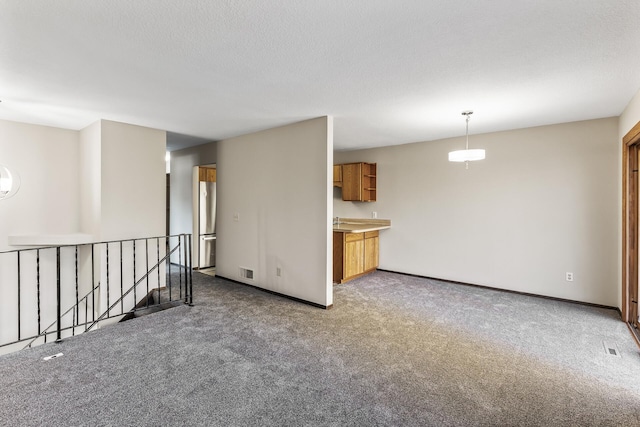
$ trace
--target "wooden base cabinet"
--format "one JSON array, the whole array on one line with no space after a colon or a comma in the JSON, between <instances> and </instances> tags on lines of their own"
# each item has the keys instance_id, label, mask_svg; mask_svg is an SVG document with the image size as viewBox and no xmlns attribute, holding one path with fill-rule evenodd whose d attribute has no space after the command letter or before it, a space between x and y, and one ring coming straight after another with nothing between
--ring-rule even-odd
<instances>
[{"instance_id":1,"label":"wooden base cabinet","mask_svg":"<svg viewBox=\"0 0 640 427\"><path fill-rule=\"evenodd\" d=\"M344 277L352 277L361 274L365 271L364 266L365 245L364 244L363 233L346 233L344 236Z\"/></svg>"},{"instance_id":2,"label":"wooden base cabinet","mask_svg":"<svg viewBox=\"0 0 640 427\"><path fill-rule=\"evenodd\" d=\"M368 272L376 269L379 265L379 231L365 232L364 246L365 248L364 259L364 271Z\"/></svg>"},{"instance_id":3,"label":"wooden base cabinet","mask_svg":"<svg viewBox=\"0 0 640 427\"><path fill-rule=\"evenodd\" d=\"M379 231L372 231L364 233L353 233L333 232L333 281L336 283L343 283L347 281L363 275L375 270L379 264Z\"/></svg>"}]
</instances>

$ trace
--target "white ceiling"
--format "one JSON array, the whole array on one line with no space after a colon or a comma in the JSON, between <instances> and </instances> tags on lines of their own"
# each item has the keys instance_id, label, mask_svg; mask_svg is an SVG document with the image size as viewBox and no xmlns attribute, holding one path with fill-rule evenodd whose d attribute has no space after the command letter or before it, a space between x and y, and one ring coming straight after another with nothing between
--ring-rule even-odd
<instances>
[{"instance_id":1,"label":"white ceiling","mask_svg":"<svg viewBox=\"0 0 640 427\"><path fill-rule=\"evenodd\" d=\"M0 119L80 129L101 118L157 128L195 138L216 140L323 115L334 115L335 149L371 147L437 139L465 134L462 110L475 110L470 125L471 134L619 115L640 87L640 2L636 0L320 0L189 0L112 0L90 1L54 0L0 0Z\"/></svg>"}]
</instances>

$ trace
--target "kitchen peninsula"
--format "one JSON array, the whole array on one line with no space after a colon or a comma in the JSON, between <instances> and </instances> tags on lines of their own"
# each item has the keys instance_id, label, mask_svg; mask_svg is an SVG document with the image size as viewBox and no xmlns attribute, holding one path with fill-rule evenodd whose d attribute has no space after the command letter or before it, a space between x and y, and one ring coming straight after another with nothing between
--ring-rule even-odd
<instances>
[{"instance_id":1,"label":"kitchen peninsula","mask_svg":"<svg viewBox=\"0 0 640 427\"><path fill-rule=\"evenodd\" d=\"M379 231L391 228L391 221L383 219L369 219L335 218L333 228L333 283L343 283L376 270L379 264Z\"/></svg>"}]
</instances>

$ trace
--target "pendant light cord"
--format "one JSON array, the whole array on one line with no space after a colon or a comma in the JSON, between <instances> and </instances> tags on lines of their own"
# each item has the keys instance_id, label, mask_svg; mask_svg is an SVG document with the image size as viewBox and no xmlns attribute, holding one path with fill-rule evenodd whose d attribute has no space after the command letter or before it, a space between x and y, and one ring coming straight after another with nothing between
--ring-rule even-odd
<instances>
[{"instance_id":1,"label":"pendant light cord","mask_svg":"<svg viewBox=\"0 0 640 427\"><path fill-rule=\"evenodd\" d=\"M466 116L466 148L467 152L469 149L469 145L468 143L469 139L469 135L468 131L470 116L472 113L472 111L468 111L461 113ZM465 169L468 170L469 166L469 162L467 159L465 162Z\"/></svg>"},{"instance_id":2,"label":"pendant light cord","mask_svg":"<svg viewBox=\"0 0 640 427\"><path fill-rule=\"evenodd\" d=\"M469 138L468 130L469 122L469 118L470 120L469 114L466 114L466 150L470 149L469 148L468 142Z\"/></svg>"}]
</instances>

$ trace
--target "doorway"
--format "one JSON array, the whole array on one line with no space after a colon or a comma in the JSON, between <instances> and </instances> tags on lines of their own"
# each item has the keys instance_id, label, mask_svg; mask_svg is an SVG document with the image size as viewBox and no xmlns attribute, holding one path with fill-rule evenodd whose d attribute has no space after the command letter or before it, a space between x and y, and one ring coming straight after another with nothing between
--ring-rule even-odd
<instances>
[{"instance_id":1,"label":"doorway","mask_svg":"<svg viewBox=\"0 0 640 427\"><path fill-rule=\"evenodd\" d=\"M622 238L623 242L622 255L623 262L622 271L622 318L629 326L640 346L640 334L638 314L638 272L640 251L638 249L640 225L639 201L640 195L640 173L638 172L640 163L640 121L623 137L623 186L622 203L623 207Z\"/></svg>"}]
</instances>

